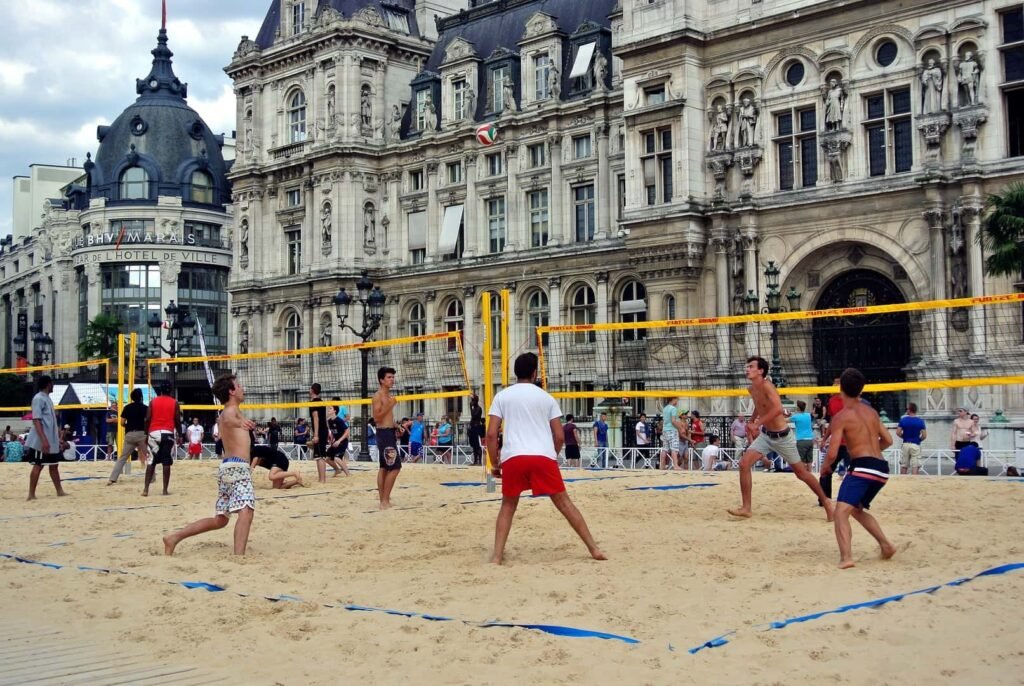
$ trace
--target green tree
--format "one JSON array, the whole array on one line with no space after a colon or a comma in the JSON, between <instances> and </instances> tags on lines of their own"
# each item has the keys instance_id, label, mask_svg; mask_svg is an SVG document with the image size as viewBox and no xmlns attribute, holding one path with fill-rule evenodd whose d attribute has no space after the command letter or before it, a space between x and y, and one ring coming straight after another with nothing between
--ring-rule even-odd
<instances>
[{"instance_id":1,"label":"green tree","mask_svg":"<svg viewBox=\"0 0 1024 686\"><path fill-rule=\"evenodd\" d=\"M88 324L85 334L77 345L79 355L82 360L113 357L117 350L117 341L121 328L121 322L116 316L106 313L100 313Z\"/></svg>"},{"instance_id":2,"label":"green tree","mask_svg":"<svg viewBox=\"0 0 1024 686\"><path fill-rule=\"evenodd\" d=\"M1014 182L1007 185L1000 193L992 194L987 198L985 215L981 225L981 240L988 253L985 265L986 273L993 276L1009 276L1017 278L1024 277L1024 182Z\"/></svg>"},{"instance_id":3,"label":"green tree","mask_svg":"<svg viewBox=\"0 0 1024 686\"><path fill-rule=\"evenodd\" d=\"M31 380L26 376L19 376L12 374L4 374L0 376L0 398L4 398L4 404L11 407L29 405L33 394L32 389Z\"/></svg>"}]
</instances>

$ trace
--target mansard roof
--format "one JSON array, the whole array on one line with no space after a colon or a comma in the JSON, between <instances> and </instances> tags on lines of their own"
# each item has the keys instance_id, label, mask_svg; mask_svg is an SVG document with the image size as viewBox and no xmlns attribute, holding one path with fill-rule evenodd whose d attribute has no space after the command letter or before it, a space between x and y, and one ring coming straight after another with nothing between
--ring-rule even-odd
<instances>
[{"instance_id":1,"label":"mansard roof","mask_svg":"<svg viewBox=\"0 0 1024 686\"><path fill-rule=\"evenodd\" d=\"M407 14L409 26L409 35L416 37L420 36L419 28L416 22L415 0L329 0L320 3L316 11L318 15L329 7L339 13L346 19L351 19L361 10L368 8L376 10L378 14L383 15L385 9L404 10ZM281 19L282 0L273 0L269 8L255 42L260 49L266 49L273 45L280 25Z\"/></svg>"}]
</instances>

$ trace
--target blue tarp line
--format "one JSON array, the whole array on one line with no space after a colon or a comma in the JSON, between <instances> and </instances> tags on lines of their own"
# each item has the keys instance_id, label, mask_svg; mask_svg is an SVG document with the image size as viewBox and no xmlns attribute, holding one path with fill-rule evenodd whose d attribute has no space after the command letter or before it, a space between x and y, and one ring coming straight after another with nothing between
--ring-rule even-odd
<instances>
[{"instance_id":1,"label":"blue tarp line","mask_svg":"<svg viewBox=\"0 0 1024 686\"><path fill-rule=\"evenodd\" d=\"M324 604L325 607L355 612L376 612L396 616L424 619L431 621L452 621L483 628L518 628L540 631L559 636L579 638L597 638L609 640L617 640L630 644L638 644L639 640L629 637L603 632L555 625L510 623L493 621L479 622L423 613L351 604L340 605L334 604ZM227 592L226 588L212 583L199 581L180 581L167 583L180 585L188 589L212 592ZM0 553L0 558L11 559L21 563L57 570L64 569L63 565L38 561L20 557L12 554ZM151 578L132 572L79 565L75 569L82 571L125 574L145 578ZM298 597L289 595L271 596L251 596L245 593L233 592L240 597L260 597L273 602L284 601L303 601Z\"/></svg>"},{"instance_id":2,"label":"blue tarp line","mask_svg":"<svg viewBox=\"0 0 1024 686\"><path fill-rule=\"evenodd\" d=\"M867 601L845 605L835 609L789 618L755 626L754 630L774 630L781 629L791 624L801 623L821 618L830 615L843 613L868 608L875 608L913 596L933 593L945 587L956 587L982 577L1000 575L1015 571L1024 569L1024 563L1009 563L983 571L972 576L958 579L941 584L904 593ZM693 654L707 648L719 647L728 643L728 637L735 635L737 631L731 631L689 650Z\"/></svg>"},{"instance_id":3,"label":"blue tarp line","mask_svg":"<svg viewBox=\"0 0 1024 686\"><path fill-rule=\"evenodd\" d=\"M1024 483L1024 478L1012 477L998 477L988 479L988 481L1003 482L1011 482Z\"/></svg>"},{"instance_id":4,"label":"blue tarp line","mask_svg":"<svg viewBox=\"0 0 1024 686\"><path fill-rule=\"evenodd\" d=\"M72 482L92 480L96 480L107 479L107 477L95 476L79 476L75 477L66 477L61 479L62 482Z\"/></svg>"},{"instance_id":5,"label":"blue tarp line","mask_svg":"<svg viewBox=\"0 0 1024 686\"><path fill-rule=\"evenodd\" d=\"M696 484L689 484L667 485L631 487L625 490L636 491L657 490L661 491L674 490L678 490L690 488L700 488L711 487L719 485L714 483L700 483Z\"/></svg>"}]
</instances>

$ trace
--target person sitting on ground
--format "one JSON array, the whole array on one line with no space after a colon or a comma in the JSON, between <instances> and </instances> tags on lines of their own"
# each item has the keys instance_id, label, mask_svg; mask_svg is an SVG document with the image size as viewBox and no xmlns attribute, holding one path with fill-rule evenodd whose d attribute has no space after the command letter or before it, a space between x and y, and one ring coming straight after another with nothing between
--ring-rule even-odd
<instances>
[{"instance_id":1,"label":"person sitting on ground","mask_svg":"<svg viewBox=\"0 0 1024 686\"><path fill-rule=\"evenodd\" d=\"M712 471L716 469L716 465L722 455L719 445L719 437L715 435L710 435L707 439L707 444L702 450L701 455L702 471Z\"/></svg>"},{"instance_id":2,"label":"person sitting on ground","mask_svg":"<svg viewBox=\"0 0 1024 686\"><path fill-rule=\"evenodd\" d=\"M982 455L981 449L977 445L969 444L959 450L956 461L955 469L958 475L971 476L989 476L989 471L986 467L980 466L980 462Z\"/></svg>"},{"instance_id":3,"label":"person sitting on ground","mask_svg":"<svg viewBox=\"0 0 1024 686\"><path fill-rule=\"evenodd\" d=\"M251 449L252 455L251 472L259 466L269 470L269 478L273 489L289 489L295 486L305 486L300 473L296 470L290 470L290 462L283 452L268 445L257 445L254 438Z\"/></svg>"}]
</instances>

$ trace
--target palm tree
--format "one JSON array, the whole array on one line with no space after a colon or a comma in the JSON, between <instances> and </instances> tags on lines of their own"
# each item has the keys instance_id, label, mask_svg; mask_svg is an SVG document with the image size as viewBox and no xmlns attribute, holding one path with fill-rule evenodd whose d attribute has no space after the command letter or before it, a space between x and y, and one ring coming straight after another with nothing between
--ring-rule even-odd
<instances>
[{"instance_id":1,"label":"palm tree","mask_svg":"<svg viewBox=\"0 0 1024 686\"><path fill-rule=\"evenodd\" d=\"M109 358L115 354L117 345L117 338L121 330L121 322L116 316L106 313L100 313L92 321L88 323L85 334L77 345L79 356L84 360L99 358Z\"/></svg>"},{"instance_id":2,"label":"palm tree","mask_svg":"<svg viewBox=\"0 0 1024 686\"><path fill-rule=\"evenodd\" d=\"M981 236L982 242L988 253L985 265L985 272L992 276L1010 276L1016 278L1024 278L1024 182L1014 182L1007 185L1001 193L991 194L986 201L986 213L981 226Z\"/></svg>"}]
</instances>

